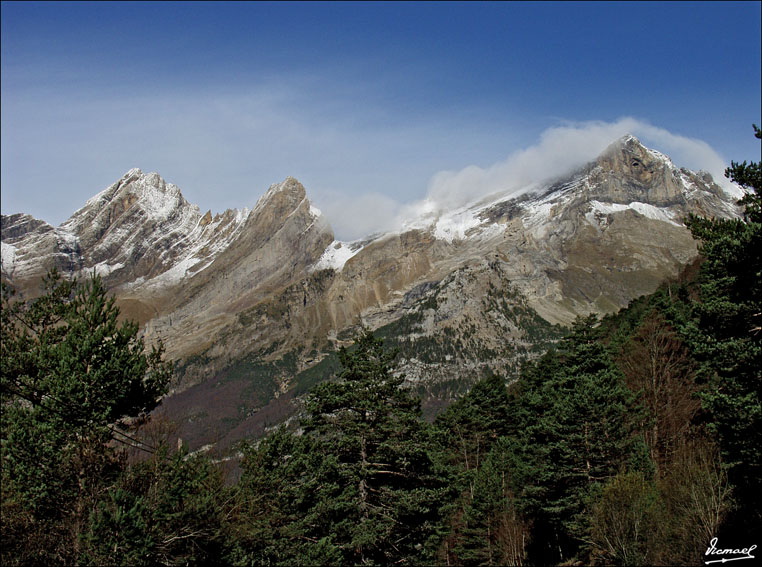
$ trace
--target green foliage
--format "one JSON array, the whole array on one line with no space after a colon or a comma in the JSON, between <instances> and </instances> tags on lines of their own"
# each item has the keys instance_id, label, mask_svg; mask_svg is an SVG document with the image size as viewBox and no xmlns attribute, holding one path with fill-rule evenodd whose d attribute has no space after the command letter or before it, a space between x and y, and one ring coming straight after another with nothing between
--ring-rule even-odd
<instances>
[{"instance_id":1,"label":"green foliage","mask_svg":"<svg viewBox=\"0 0 762 567\"><path fill-rule=\"evenodd\" d=\"M704 407L709 413L709 427L717 436L724 460L731 466L731 477L735 485L750 493L745 514L754 514L759 523L762 501L757 490L762 469L762 384L761 380L762 358L762 183L760 179L760 163L742 164L733 163L725 172L732 180L747 188L748 192L738 203L744 206L744 219L722 220L691 217L687 224L696 238L701 240L700 252L705 259L698 277L699 299L691 304L691 317L681 330L700 365L699 371L710 386L701 394ZM762 139L762 132L754 125L755 136Z\"/></svg>"},{"instance_id":2,"label":"green foliage","mask_svg":"<svg viewBox=\"0 0 762 567\"><path fill-rule=\"evenodd\" d=\"M493 374L475 383L468 394L450 406L436 418L435 424L443 445L449 446L454 464L467 473L478 469L482 460L486 457L497 438L507 434L511 429L511 425L509 409L511 400L503 378Z\"/></svg>"},{"instance_id":3,"label":"green foliage","mask_svg":"<svg viewBox=\"0 0 762 567\"><path fill-rule=\"evenodd\" d=\"M740 164L731 160L731 166L725 169L725 176L741 186L751 188L758 194L762 185L762 164L759 162L752 162L748 165L746 161ZM761 212L758 201L751 195L741 200L741 204L747 205L752 209L746 213L755 216L757 222L759 222ZM754 134L757 139L762 139L762 130L754 124L753 126Z\"/></svg>"},{"instance_id":4,"label":"green foliage","mask_svg":"<svg viewBox=\"0 0 762 567\"><path fill-rule=\"evenodd\" d=\"M2 356L0 364L0 394L2 406L2 486L4 555L8 549L8 558L35 561L71 561L79 547L77 531L86 519L88 506L124 466L118 454L107 443L118 425L127 418L143 415L155 407L170 378L172 366L161 361L161 346L146 354L143 341L137 335L137 324L117 322L118 311L99 278L95 277L81 285L64 280L54 271L44 279L44 295L31 302L15 300L13 292L3 284L2 297ZM54 545L40 545L46 538L32 539L42 532L56 534Z\"/></svg>"},{"instance_id":5,"label":"green foliage","mask_svg":"<svg viewBox=\"0 0 762 567\"><path fill-rule=\"evenodd\" d=\"M306 402L308 416L302 422L306 434L317 438L336 460L336 469L330 479L333 486L318 493L321 499L318 516L322 521L316 537L329 537L343 544L344 563L390 563L408 559L417 553L422 557L432 553L439 522L439 507L446 488L442 474L429 451L430 429L420 418L420 402L401 386L405 377L392 373L395 352L384 351L382 342L366 331L357 339L355 351L340 350L339 355L342 369L337 381L323 383L313 389Z\"/></svg>"},{"instance_id":6,"label":"green foliage","mask_svg":"<svg viewBox=\"0 0 762 567\"><path fill-rule=\"evenodd\" d=\"M152 552L155 543L148 529L146 517L149 513L144 499L120 488L108 492L108 501L99 502L96 509L91 513L89 529L85 534L86 549L83 553L82 563L87 564L123 563L134 565L150 565Z\"/></svg>"},{"instance_id":7,"label":"green foliage","mask_svg":"<svg viewBox=\"0 0 762 567\"><path fill-rule=\"evenodd\" d=\"M394 353L383 350L381 341L365 331L357 340L355 350L342 349L338 354L343 369L335 381L325 382L313 388L305 403L306 414L302 421L303 433L300 437L282 431L263 442L258 449L248 451L244 465L240 496L248 507L272 511L261 517L263 522L251 521L245 526L246 539L238 549L236 557L250 561L255 557L270 557L273 561L306 564L339 562L343 564L384 564L425 560L433 556L440 531L440 511L447 488L445 472L432 455L430 429L420 418L420 402L402 387L403 378L392 373ZM290 535L297 540L286 544L282 539Z\"/></svg>"},{"instance_id":8,"label":"green foliage","mask_svg":"<svg viewBox=\"0 0 762 567\"><path fill-rule=\"evenodd\" d=\"M495 458L491 451L498 439L512 430L509 410L511 399L503 379L492 374L477 382L465 396L450 406L438 416L434 424L438 441L455 472L455 488L460 496L456 504L451 507L451 534L445 549L446 559L463 563L485 560L495 562L497 558L495 549L497 533L496 526L505 524L505 495L495 493L493 475L503 473L493 465L484 464L486 460Z\"/></svg>"},{"instance_id":9,"label":"green foliage","mask_svg":"<svg viewBox=\"0 0 762 567\"><path fill-rule=\"evenodd\" d=\"M230 522L234 544L230 557L232 562L239 565L308 564L328 564L340 562L340 554L329 538L318 539L309 535L314 514L319 512L316 490L322 486L321 479L335 476L336 460L332 455L324 455L317 440L310 436L296 435L281 427L261 441L258 446L245 445L243 449L242 476L235 490L235 506ZM314 556L318 545L322 555ZM323 557L322 561L311 561Z\"/></svg>"},{"instance_id":10,"label":"green foliage","mask_svg":"<svg viewBox=\"0 0 762 567\"><path fill-rule=\"evenodd\" d=\"M519 505L514 493L511 475L518 467L514 460L515 452L510 439L502 436L492 447L474 476L470 497L465 498L462 517L454 543L452 557L460 565L508 565L521 564L526 554L526 545L529 535L529 527L523 516L519 511Z\"/></svg>"},{"instance_id":11,"label":"green foliage","mask_svg":"<svg viewBox=\"0 0 762 567\"><path fill-rule=\"evenodd\" d=\"M171 372L171 366L161 363L162 348L156 348L147 355L142 339L137 337L138 325L132 322L117 323L118 310L99 278L94 277L81 285L64 281L53 271L45 280L45 294L29 304L23 301L12 302L12 293L3 288L2 393L7 399L23 400L34 409L47 412L47 420L60 426L85 429L116 422L123 418L147 413L157 405L159 397L163 394Z\"/></svg>"},{"instance_id":12,"label":"green foliage","mask_svg":"<svg viewBox=\"0 0 762 567\"><path fill-rule=\"evenodd\" d=\"M562 341L558 353L547 355L536 364L529 366L522 380L519 402L517 439L514 445L521 468L515 472L515 487L524 511L535 518L535 558L543 562L560 561L577 553L579 538L585 529L585 503L592 490L613 477L628 460L633 446L633 435L637 411L632 393L625 387L622 376L599 339L595 316L576 321L570 334Z\"/></svg>"},{"instance_id":13,"label":"green foliage","mask_svg":"<svg viewBox=\"0 0 762 567\"><path fill-rule=\"evenodd\" d=\"M169 457L166 448L161 448L151 459L139 463L126 470L104 496L91 509L86 527L83 531L80 563L92 565L120 564L131 565L205 565L222 563L226 543L222 532L223 520L222 500L225 494L220 473L206 457L192 456L181 450Z\"/></svg>"}]
</instances>

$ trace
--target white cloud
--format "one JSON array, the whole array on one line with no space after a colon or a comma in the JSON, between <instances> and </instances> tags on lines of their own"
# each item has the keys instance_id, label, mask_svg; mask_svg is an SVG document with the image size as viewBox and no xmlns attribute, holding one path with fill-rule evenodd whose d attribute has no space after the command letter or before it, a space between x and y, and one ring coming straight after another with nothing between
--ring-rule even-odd
<instances>
[{"instance_id":1,"label":"white cloud","mask_svg":"<svg viewBox=\"0 0 762 567\"><path fill-rule=\"evenodd\" d=\"M592 122L568 123L545 130L536 144L514 152L505 159L488 167L471 165L456 171L440 171L431 177L426 195L423 199L400 203L384 195L370 194L340 199L324 208L339 238L354 239L376 232L399 229L421 218L435 218L439 212L459 208L495 194L518 196L544 181L560 177L593 160L614 141L627 134L636 135L646 146L670 156L676 165L710 172L720 185L730 187L724 175L725 162L707 143L673 133L632 117L624 117L614 122Z\"/></svg>"},{"instance_id":2,"label":"white cloud","mask_svg":"<svg viewBox=\"0 0 762 567\"><path fill-rule=\"evenodd\" d=\"M593 122L571 123L549 129L543 132L537 144L513 153L504 160L486 168L469 166L458 171L443 171L434 175L430 181L426 200L429 207L445 210L458 207L495 193L519 195L533 184L561 176L593 160L612 142L627 134L635 135L646 145L671 156L677 165L709 171L718 183L728 185L723 175L725 166L724 161L708 144L702 141L678 135L631 117L625 117L613 122Z\"/></svg>"},{"instance_id":3,"label":"white cloud","mask_svg":"<svg viewBox=\"0 0 762 567\"><path fill-rule=\"evenodd\" d=\"M359 195L348 195L340 196L335 194L331 197L321 200L317 204L331 224L338 240L354 240L388 230L395 226L400 214L401 207L400 203L390 197L376 193L367 193Z\"/></svg>"}]
</instances>

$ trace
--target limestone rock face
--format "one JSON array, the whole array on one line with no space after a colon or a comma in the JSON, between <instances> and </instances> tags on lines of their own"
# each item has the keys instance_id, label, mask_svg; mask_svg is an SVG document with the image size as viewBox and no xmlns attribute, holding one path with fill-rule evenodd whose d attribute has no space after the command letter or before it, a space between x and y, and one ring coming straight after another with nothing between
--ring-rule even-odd
<instances>
[{"instance_id":1,"label":"limestone rock face","mask_svg":"<svg viewBox=\"0 0 762 567\"><path fill-rule=\"evenodd\" d=\"M331 354L362 326L375 329L401 350L402 367L412 387L419 388L430 412L444 405L486 371L509 373L560 335L559 328L581 314L614 312L639 295L651 292L695 258L698 250L683 222L689 213L725 218L739 215L735 200L708 175L676 167L669 158L628 136L614 142L595 160L566 177L542 184L539 191L518 196L497 195L484 202L413 221L407 229L354 242L337 242L327 221L309 201L304 187L293 177L271 186L252 208L205 214L184 199L179 189L156 174L133 169L93 198L58 228L24 214L2 216L2 277L28 296L36 294L40 277L52 266L69 275L102 274L126 317L138 320L148 341L163 340L169 357L178 361L177 381L164 406L192 445L262 433L264 424L284 419L293 408L290 401L330 374Z\"/></svg>"},{"instance_id":2,"label":"limestone rock face","mask_svg":"<svg viewBox=\"0 0 762 567\"><path fill-rule=\"evenodd\" d=\"M2 279L17 282L28 287L36 287L46 272L54 268L64 273L75 272L83 267L78 240L68 232L59 228L55 228L43 221L24 214L2 215L0 230L2 236Z\"/></svg>"},{"instance_id":3,"label":"limestone rock face","mask_svg":"<svg viewBox=\"0 0 762 567\"><path fill-rule=\"evenodd\" d=\"M185 237L197 227L201 217L198 208L189 204L183 197L176 186L167 183L156 173L144 174L138 169L132 169L113 185L90 200L60 227L76 237L83 252L83 260L86 265L95 266L101 265L107 272L122 271L118 280L127 281L142 277L154 277L172 266L187 251L188 242Z\"/></svg>"},{"instance_id":4,"label":"limestone rock face","mask_svg":"<svg viewBox=\"0 0 762 567\"><path fill-rule=\"evenodd\" d=\"M137 300L150 296L153 289L174 289L173 299L165 303L161 313L147 324L146 331L149 336L160 336L165 342L169 354L175 357L186 357L209 348L220 353L227 359L226 351L247 352L260 335L264 343L283 341L282 320L276 320L277 331L264 324L239 337L234 334L240 315L255 306L272 305L284 288L302 279L332 241L334 237L329 225L308 200L303 186L293 178L288 178L282 183L271 186L238 228L234 239L200 271L190 271L181 281L148 281L131 287L128 293ZM224 335L227 346L221 345ZM208 366L201 374L208 373Z\"/></svg>"},{"instance_id":5,"label":"limestone rock face","mask_svg":"<svg viewBox=\"0 0 762 567\"><path fill-rule=\"evenodd\" d=\"M591 199L606 199L613 202L644 202L656 206L669 206L684 202L682 191L683 185L677 170L673 168L666 157L641 145L634 137L626 137L609 146L597 160L590 173Z\"/></svg>"},{"instance_id":6,"label":"limestone rock face","mask_svg":"<svg viewBox=\"0 0 762 567\"><path fill-rule=\"evenodd\" d=\"M272 186L252 210L230 210L212 217L186 201L177 187L166 182L156 173L145 174L133 168L118 181L91 199L58 228L26 215L2 216L3 277L30 297L38 293L38 281L53 266L64 273L84 277L95 269L115 294L125 316L136 319L143 325L149 338L163 338L173 356L184 356L193 351L201 335L205 346L216 338L210 330L219 329L220 318L235 313L250 301L257 301L304 272L323 252L334 237L329 226L307 198L304 188L293 177Z\"/></svg>"},{"instance_id":7,"label":"limestone rock face","mask_svg":"<svg viewBox=\"0 0 762 567\"><path fill-rule=\"evenodd\" d=\"M684 168L677 168L667 156L644 146L634 137L626 136L608 147L589 169L591 191L588 198L618 203L642 202L658 207L672 207L674 211L693 212L698 208L705 208L708 215L723 216L735 214L735 207L707 172L693 173Z\"/></svg>"}]
</instances>

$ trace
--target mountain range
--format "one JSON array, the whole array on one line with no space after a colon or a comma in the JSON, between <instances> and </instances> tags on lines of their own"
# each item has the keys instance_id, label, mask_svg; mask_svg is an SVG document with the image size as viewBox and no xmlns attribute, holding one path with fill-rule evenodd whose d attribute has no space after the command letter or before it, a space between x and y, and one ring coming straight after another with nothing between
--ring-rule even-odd
<instances>
[{"instance_id":1,"label":"mountain range","mask_svg":"<svg viewBox=\"0 0 762 567\"><path fill-rule=\"evenodd\" d=\"M300 399L312 385L331 376L337 369L336 349L349 344L362 327L370 328L399 350L399 370L422 396L429 417L460 395L480 376L493 371L511 380L521 363L556 341L577 315L614 312L678 273L697 256L697 245L682 222L690 213L723 219L739 215L734 188L722 187L707 173L687 170L628 135L612 144L593 161L562 178L537 183L518 193L495 194L457 210L435 211L407 221L400 229L351 242L337 241L328 221L309 200L305 188L293 177L271 186L252 208L212 215L187 202L178 188L155 174L134 169L90 200L58 228L25 214L2 215L2 279L28 297L34 296L45 273L54 267L66 275L81 277L97 272L115 295L123 316L138 321L148 342L162 339L168 358L177 361L175 384L160 409L177 426L177 433L195 449L215 444L221 449L244 437L256 436L296 414Z\"/></svg>"}]
</instances>

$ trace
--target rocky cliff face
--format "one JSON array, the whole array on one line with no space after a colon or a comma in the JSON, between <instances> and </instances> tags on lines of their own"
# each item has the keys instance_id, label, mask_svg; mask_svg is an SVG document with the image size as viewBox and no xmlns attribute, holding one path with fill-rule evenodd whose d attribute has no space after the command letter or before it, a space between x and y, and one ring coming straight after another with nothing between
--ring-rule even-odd
<instances>
[{"instance_id":1,"label":"rocky cliff face","mask_svg":"<svg viewBox=\"0 0 762 567\"><path fill-rule=\"evenodd\" d=\"M204 352L206 356L228 360L228 351L248 353L252 344L267 344L285 339L282 330L288 322L278 318L276 332L266 319L246 331L244 336L235 336L236 331L241 328L240 321L246 312L275 304L283 290L304 278L308 269L320 256L333 238L333 233L318 210L311 205L301 184L293 178L288 178L282 183L271 186L242 223L234 241L223 249L202 269L186 272L179 280L171 281L166 277L147 281L131 286L125 295L141 301L153 294L153 290L173 289L174 299L162 307L161 313L146 325L146 334L163 338L172 357L181 358ZM199 369L203 378L217 366L205 366Z\"/></svg>"},{"instance_id":2,"label":"rocky cliff face","mask_svg":"<svg viewBox=\"0 0 762 567\"><path fill-rule=\"evenodd\" d=\"M52 226L45 222L25 214L2 215L0 230L2 236L2 266L1 271L3 280L8 280L24 288L33 289L46 272L54 268L64 273L72 273L82 269L83 265L78 240L69 232Z\"/></svg>"},{"instance_id":3,"label":"rocky cliff face","mask_svg":"<svg viewBox=\"0 0 762 567\"><path fill-rule=\"evenodd\" d=\"M29 294L50 267L76 275L98 271L116 295L125 315L140 321L149 340L163 339L169 356L180 361L175 392L165 402L166 411L183 425L183 438L195 444L230 441L284 418L292 409L290 401L335 369L335 347L346 343L361 325L370 326L399 348L408 380L423 393L431 410L447 402L486 370L508 373L561 333L557 325L569 323L577 314L612 312L680 271L698 252L682 220L690 213L721 217L738 215L734 200L707 175L677 168L666 156L642 146L634 137L624 137L579 171L518 197L495 195L485 202L414 221L404 230L358 242L339 242L298 181L292 178L271 186L251 210L235 210L212 216L187 203L176 186L134 168L56 228L26 215L2 216L2 278Z\"/></svg>"},{"instance_id":4,"label":"rocky cliff face","mask_svg":"<svg viewBox=\"0 0 762 567\"><path fill-rule=\"evenodd\" d=\"M3 262L3 276L22 286L28 280L38 278L54 265L67 274L94 270L103 277L112 288L125 284L155 278L190 261L202 262L209 257L212 248L224 248L230 241L230 237L247 213L229 212L212 220L209 215L202 217L199 210L184 199L176 186L167 183L156 173L144 174L138 169L132 169L114 184L91 199L59 227L54 228L27 215L2 216L2 241L13 254L13 261Z\"/></svg>"}]
</instances>

